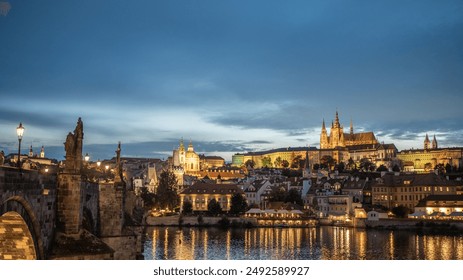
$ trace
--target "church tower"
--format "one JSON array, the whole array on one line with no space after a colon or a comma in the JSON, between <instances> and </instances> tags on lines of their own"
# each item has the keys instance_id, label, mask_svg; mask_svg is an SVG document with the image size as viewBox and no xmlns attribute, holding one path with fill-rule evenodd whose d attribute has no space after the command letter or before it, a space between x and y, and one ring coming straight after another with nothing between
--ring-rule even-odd
<instances>
[{"instance_id":1,"label":"church tower","mask_svg":"<svg viewBox=\"0 0 463 280\"><path fill-rule=\"evenodd\" d=\"M29 158L32 158L34 156L32 146L31 144L29 151Z\"/></svg>"},{"instance_id":2,"label":"church tower","mask_svg":"<svg viewBox=\"0 0 463 280\"><path fill-rule=\"evenodd\" d=\"M45 158L44 146L41 147L40 158Z\"/></svg>"},{"instance_id":3,"label":"church tower","mask_svg":"<svg viewBox=\"0 0 463 280\"><path fill-rule=\"evenodd\" d=\"M431 143L429 139L428 134L426 134L426 137L424 141L424 149L427 150L431 148Z\"/></svg>"},{"instance_id":4,"label":"church tower","mask_svg":"<svg viewBox=\"0 0 463 280\"><path fill-rule=\"evenodd\" d=\"M181 138L179 148L178 150L179 162L180 165L182 168L185 162L185 148L183 138Z\"/></svg>"},{"instance_id":5,"label":"church tower","mask_svg":"<svg viewBox=\"0 0 463 280\"><path fill-rule=\"evenodd\" d=\"M307 149L306 154L305 162L303 172L303 178L310 178L311 171L309 161L309 154Z\"/></svg>"},{"instance_id":6,"label":"church tower","mask_svg":"<svg viewBox=\"0 0 463 280\"><path fill-rule=\"evenodd\" d=\"M432 149L437 149L438 148L438 144L435 136L435 134L432 141Z\"/></svg>"},{"instance_id":7,"label":"church tower","mask_svg":"<svg viewBox=\"0 0 463 280\"><path fill-rule=\"evenodd\" d=\"M320 149L328 149L329 147L327 131L325 126L325 122L323 118L322 128L320 138Z\"/></svg>"},{"instance_id":8,"label":"church tower","mask_svg":"<svg viewBox=\"0 0 463 280\"><path fill-rule=\"evenodd\" d=\"M338 111L336 111L336 114L334 123L331 130L330 137L330 148L340 147L344 147L345 146L344 139L344 135L343 128L340 123L339 118Z\"/></svg>"}]
</instances>

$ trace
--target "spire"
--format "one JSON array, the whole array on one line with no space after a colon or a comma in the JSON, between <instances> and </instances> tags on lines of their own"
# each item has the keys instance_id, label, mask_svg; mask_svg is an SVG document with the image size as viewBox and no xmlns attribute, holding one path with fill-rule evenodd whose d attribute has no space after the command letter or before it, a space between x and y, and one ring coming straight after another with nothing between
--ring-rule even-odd
<instances>
[{"instance_id":1,"label":"spire","mask_svg":"<svg viewBox=\"0 0 463 280\"><path fill-rule=\"evenodd\" d=\"M185 146L184 148L184 143L183 136L180 141L179 148L179 150L184 150Z\"/></svg>"},{"instance_id":2,"label":"spire","mask_svg":"<svg viewBox=\"0 0 463 280\"><path fill-rule=\"evenodd\" d=\"M29 157L33 157L33 152L32 145L30 145L29 153Z\"/></svg>"},{"instance_id":3,"label":"spire","mask_svg":"<svg viewBox=\"0 0 463 280\"><path fill-rule=\"evenodd\" d=\"M432 141L432 149L437 149L438 147L438 145L437 140L435 134Z\"/></svg>"},{"instance_id":4,"label":"spire","mask_svg":"<svg viewBox=\"0 0 463 280\"><path fill-rule=\"evenodd\" d=\"M353 126L353 122L351 117L350 126L350 134L354 134Z\"/></svg>"},{"instance_id":5,"label":"spire","mask_svg":"<svg viewBox=\"0 0 463 280\"><path fill-rule=\"evenodd\" d=\"M431 147L430 143L431 145L427 132L426 135L424 142L424 149L426 150L431 148Z\"/></svg>"},{"instance_id":6,"label":"spire","mask_svg":"<svg viewBox=\"0 0 463 280\"><path fill-rule=\"evenodd\" d=\"M336 110L335 123L334 122L335 127L340 127L339 116L338 114L338 110Z\"/></svg>"},{"instance_id":7,"label":"spire","mask_svg":"<svg viewBox=\"0 0 463 280\"><path fill-rule=\"evenodd\" d=\"M44 146L42 144L40 155L41 158L45 158Z\"/></svg>"},{"instance_id":8,"label":"spire","mask_svg":"<svg viewBox=\"0 0 463 280\"><path fill-rule=\"evenodd\" d=\"M326 131L325 121L323 118L322 127L322 131Z\"/></svg>"},{"instance_id":9,"label":"spire","mask_svg":"<svg viewBox=\"0 0 463 280\"><path fill-rule=\"evenodd\" d=\"M193 144L192 145L192 140L190 139L188 147L188 151L194 151Z\"/></svg>"}]
</instances>

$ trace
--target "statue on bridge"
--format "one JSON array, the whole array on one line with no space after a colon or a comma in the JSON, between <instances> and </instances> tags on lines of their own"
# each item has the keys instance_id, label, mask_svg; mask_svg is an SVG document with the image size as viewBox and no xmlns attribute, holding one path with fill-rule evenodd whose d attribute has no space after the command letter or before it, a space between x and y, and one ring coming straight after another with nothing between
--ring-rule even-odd
<instances>
[{"instance_id":1,"label":"statue on bridge","mask_svg":"<svg viewBox=\"0 0 463 280\"><path fill-rule=\"evenodd\" d=\"M65 158L65 173L80 173L82 166L82 157L83 137L84 133L83 132L83 123L80 117L79 117L74 133L69 132L66 138L66 142L64 143L66 155Z\"/></svg>"}]
</instances>

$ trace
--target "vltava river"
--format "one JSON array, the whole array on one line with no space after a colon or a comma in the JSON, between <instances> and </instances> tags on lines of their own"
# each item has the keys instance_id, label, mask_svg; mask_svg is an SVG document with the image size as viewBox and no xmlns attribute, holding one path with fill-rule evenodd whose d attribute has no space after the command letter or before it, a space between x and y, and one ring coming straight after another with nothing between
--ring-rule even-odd
<instances>
[{"instance_id":1,"label":"vltava river","mask_svg":"<svg viewBox=\"0 0 463 280\"><path fill-rule=\"evenodd\" d=\"M303 228L261 228L239 229L202 228L148 227L146 231L146 239L144 243L144 259L173 260L240 260L244 259L279 260L295 259L300 260L397 260L401 259L412 260L463 260L463 235L447 235L419 234L414 232L402 231L371 230L335 227Z\"/></svg>"}]
</instances>

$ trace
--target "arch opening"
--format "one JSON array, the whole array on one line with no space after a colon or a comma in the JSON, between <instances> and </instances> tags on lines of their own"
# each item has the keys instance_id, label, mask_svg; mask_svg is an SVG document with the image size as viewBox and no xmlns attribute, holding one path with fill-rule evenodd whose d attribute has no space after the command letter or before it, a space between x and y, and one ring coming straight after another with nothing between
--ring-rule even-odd
<instances>
[{"instance_id":1,"label":"arch opening","mask_svg":"<svg viewBox=\"0 0 463 280\"><path fill-rule=\"evenodd\" d=\"M26 222L19 213L11 211L4 214L0 217L0 260L33 260L37 259L37 253L32 235Z\"/></svg>"}]
</instances>

